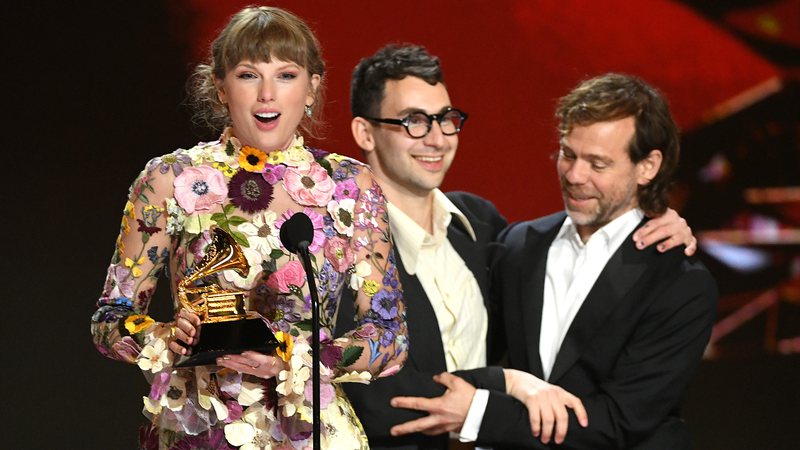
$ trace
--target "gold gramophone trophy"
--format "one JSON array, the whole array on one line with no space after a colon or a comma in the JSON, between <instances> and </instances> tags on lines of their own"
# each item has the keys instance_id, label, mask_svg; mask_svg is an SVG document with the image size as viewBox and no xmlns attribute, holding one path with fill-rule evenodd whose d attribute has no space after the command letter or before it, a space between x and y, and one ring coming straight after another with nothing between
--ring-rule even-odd
<instances>
[{"instance_id":1,"label":"gold gramophone trophy","mask_svg":"<svg viewBox=\"0 0 800 450\"><path fill-rule=\"evenodd\" d=\"M217 357L227 354L237 354L247 350L251 350L269 354L278 346L278 342L269 328L258 313L246 310L244 291L225 290L215 283L197 287L195 283L210 275L223 270L233 270L245 278L249 272L249 265L240 247L227 232L215 226L212 230L212 241L209 245L206 254L196 266L194 272L179 282L177 290L178 299L183 306L197 314L201 320L200 339L191 349L191 354L178 362L175 367L185 367L201 365L214 364Z\"/></svg>"}]
</instances>

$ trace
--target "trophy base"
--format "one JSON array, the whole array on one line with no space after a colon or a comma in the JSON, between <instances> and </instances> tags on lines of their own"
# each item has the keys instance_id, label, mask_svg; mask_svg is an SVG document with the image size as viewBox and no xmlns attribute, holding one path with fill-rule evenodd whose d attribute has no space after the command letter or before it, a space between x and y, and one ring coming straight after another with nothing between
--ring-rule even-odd
<instances>
[{"instance_id":1,"label":"trophy base","mask_svg":"<svg viewBox=\"0 0 800 450\"><path fill-rule=\"evenodd\" d=\"M208 323L202 324L199 342L191 347L192 354L181 358L175 367L187 367L216 364L216 358L228 354L239 354L248 350L271 355L279 344L272 332L260 316L239 320Z\"/></svg>"}]
</instances>

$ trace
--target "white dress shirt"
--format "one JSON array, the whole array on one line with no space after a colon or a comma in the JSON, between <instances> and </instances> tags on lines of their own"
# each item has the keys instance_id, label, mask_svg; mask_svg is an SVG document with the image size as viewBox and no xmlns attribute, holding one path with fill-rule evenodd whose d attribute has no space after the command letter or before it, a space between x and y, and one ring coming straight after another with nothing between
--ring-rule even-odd
<instances>
[{"instance_id":1,"label":"white dress shirt","mask_svg":"<svg viewBox=\"0 0 800 450\"><path fill-rule=\"evenodd\" d=\"M545 380L549 379L558 351L574 318L607 262L644 217L642 210L635 208L623 214L593 233L585 244L581 239L571 218L567 217L548 251L544 289L539 349ZM476 440L488 400L488 391L478 388L472 402L460 434L460 440L464 442L472 442Z\"/></svg>"},{"instance_id":2,"label":"white dress shirt","mask_svg":"<svg viewBox=\"0 0 800 450\"><path fill-rule=\"evenodd\" d=\"M396 206L388 203L389 220L395 244L408 275L416 275L434 310L439 327L448 371L478 368L486 365L486 339L488 321L481 290L474 275L447 239L447 228L454 216L461 221L472 239L477 240L467 217L437 188L434 192L432 236ZM411 345L425 345L425 342L413 342L413 335Z\"/></svg>"},{"instance_id":3,"label":"white dress shirt","mask_svg":"<svg viewBox=\"0 0 800 450\"><path fill-rule=\"evenodd\" d=\"M581 239L571 218L567 217L548 252L542 311L539 348L545 381L549 379L558 351L573 320L604 267L626 238L636 227L645 215L640 209L633 209L618 217L592 234L585 244Z\"/></svg>"}]
</instances>

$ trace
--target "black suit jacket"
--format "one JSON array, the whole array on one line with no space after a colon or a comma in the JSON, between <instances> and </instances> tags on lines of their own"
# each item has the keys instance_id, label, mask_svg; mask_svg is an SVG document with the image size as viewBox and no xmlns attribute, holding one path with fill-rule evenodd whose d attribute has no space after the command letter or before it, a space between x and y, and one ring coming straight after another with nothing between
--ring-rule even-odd
<instances>
[{"instance_id":1,"label":"black suit jacket","mask_svg":"<svg viewBox=\"0 0 800 450\"><path fill-rule=\"evenodd\" d=\"M688 433L678 414L681 400L690 378L701 360L714 320L718 295L715 282L702 264L683 255L681 247L660 255L654 247L637 251L630 236L608 262L574 319L559 351L548 381L578 396L588 411L589 427L582 429L571 412L567 438L562 446L546 447L532 437L526 407L506 394L501 368L487 368L468 372L463 376L476 385L492 389L477 443L491 444L498 448L639 449L689 449ZM493 291L504 322L510 367L526 371L543 378L539 347L543 293L548 250L566 216L561 213L532 221L513 225L503 232L499 240L507 245L507 252L494 268Z\"/></svg>"},{"instance_id":2,"label":"black suit jacket","mask_svg":"<svg viewBox=\"0 0 800 450\"><path fill-rule=\"evenodd\" d=\"M397 267L403 290L410 346L408 358L402 370L393 376L381 378L368 385L345 383L344 388L367 434L372 449L447 449L447 435L427 436L419 433L401 437L391 437L389 430L392 426L424 416L421 412L392 408L389 403L391 398L402 395L434 397L444 393L443 387L432 380L433 375L447 371L439 327L434 311L417 277L409 275L405 270L400 255L396 254ZM478 240L472 240L459 219L453 218L447 232L447 238L474 275L486 303L489 298L489 259L493 253L493 244L497 235L506 225L505 219L499 214L492 203L480 197L465 192L453 192L446 195L468 219ZM337 318L336 329L337 336L353 329L355 312L352 297L348 294L342 298ZM498 331L490 327L487 338L487 345L491 348L497 340L492 337ZM493 349L488 353L497 354Z\"/></svg>"}]
</instances>

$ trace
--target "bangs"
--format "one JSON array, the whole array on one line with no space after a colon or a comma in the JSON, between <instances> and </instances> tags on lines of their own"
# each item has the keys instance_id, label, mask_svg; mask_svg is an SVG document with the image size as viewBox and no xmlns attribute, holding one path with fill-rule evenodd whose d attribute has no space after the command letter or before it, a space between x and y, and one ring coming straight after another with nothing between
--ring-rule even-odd
<instances>
[{"instance_id":1,"label":"bangs","mask_svg":"<svg viewBox=\"0 0 800 450\"><path fill-rule=\"evenodd\" d=\"M265 11L260 11L251 17L238 23L230 32L222 34L228 38L218 43L216 60L222 62L222 67L216 67L216 75L222 78L226 72L244 60L271 63L273 58L283 61L295 63L306 69L312 74L317 73L318 68L309 67L309 48L316 48L315 43L307 40L308 31L301 28L277 14Z\"/></svg>"}]
</instances>

